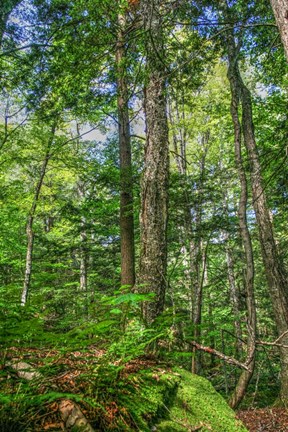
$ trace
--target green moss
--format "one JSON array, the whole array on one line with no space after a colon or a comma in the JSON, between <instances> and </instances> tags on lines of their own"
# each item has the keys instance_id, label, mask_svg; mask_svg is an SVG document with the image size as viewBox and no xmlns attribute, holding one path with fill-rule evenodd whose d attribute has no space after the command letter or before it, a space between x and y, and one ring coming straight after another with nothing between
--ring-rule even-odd
<instances>
[{"instance_id":1,"label":"green moss","mask_svg":"<svg viewBox=\"0 0 288 432\"><path fill-rule=\"evenodd\" d=\"M183 370L178 370L181 377L181 381L179 385L177 393L173 401L167 409L168 416L156 425L157 431L174 432L183 432L189 430L189 427L194 427L203 425L201 431L206 432L243 432L247 431L240 421L235 418L235 413L229 407L222 397L217 393L209 381L201 377L192 374Z\"/></svg>"},{"instance_id":2,"label":"green moss","mask_svg":"<svg viewBox=\"0 0 288 432\"><path fill-rule=\"evenodd\" d=\"M141 432L151 431L151 425L155 424L156 419L161 418L166 414L165 408L166 404L170 405L171 401L175 398L180 379L179 375L167 372L156 370L152 371L146 370L138 373L129 377L129 383L127 387L127 392L123 392L119 400L120 404L128 411L136 430L141 430ZM122 425L122 429L118 430L129 430Z\"/></svg>"},{"instance_id":3,"label":"green moss","mask_svg":"<svg viewBox=\"0 0 288 432\"><path fill-rule=\"evenodd\" d=\"M130 376L127 392L123 392L119 401L129 414L131 422L129 426L118 423L118 427L112 430L127 431L137 430L143 432L151 431L151 426L155 427L157 432L184 432L194 427L203 425L201 432L247 432L242 423L235 418L235 413L207 380L183 370L167 371L157 369L153 371L142 371Z\"/></svg>"}]
</instances>

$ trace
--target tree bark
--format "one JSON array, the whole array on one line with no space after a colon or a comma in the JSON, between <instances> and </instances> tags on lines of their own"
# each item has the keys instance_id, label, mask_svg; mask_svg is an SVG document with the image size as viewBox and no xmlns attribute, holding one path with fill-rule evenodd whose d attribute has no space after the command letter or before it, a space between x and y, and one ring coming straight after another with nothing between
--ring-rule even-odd
<instances>
[{"instance_id":1,"label":"tree bark","mask_svg":"<svg viewBox=\"0 0 288 432\"><path fill-rule=\"evenodd\" d=\"M248 152L250 167L253 204L258 227L262 258L264 265L278 332L279 336L288 330L288 304L287 277L278 252L274 236L274 232L267 202L266 195L262 182L261 168L255 138L252 111L252 104L250 92L241 79L242 119L242 123L245 145ZM280 396L287 404L288 398L288 350L284 348L280 348L281 366L281 389ZM283 344L288 344L288 337L287 333L283 339Z\"/></svg>"},{"instance_id":2,"label":"tree bark","mask_svg":"<svg viewBox=\"0 0 288 432\"><path fill-rule=\"evenodd\" d=\"M229 68L233 76L233 80L230 79L230 85L236 87L241 104L242 110L242 130L244 139L244 143L247 150L250 167L250 176L252 192L253 204L257 222L261 249L262 258L266 274L270 296L275 318L276 325L279 336L286 332L288 328L288 303L287 278L276 245L272 223L266 197L265 190L263 186L261 169L254 131L251 94L242 79L239 68L238 61L238 54L240 47L236 48L233 34L227 39L229 50ZM280 396L285 404L288 400L288 349L280 347L281 373L281 387ZM283 343L288 345L288 335L283 336ZM232 37L234 45L231 45Z\"/></svg>"},{"instance_id":3,"label":"tree bark","mask_svg":"<svg viewBox=\"0 0 288 432\"><path fill-rule=\"evenodd\" d=\"M277 25L279 29L285 53L287 59L288 61L288 4L287 0L270 0L271 5L274 13Z\"/></svg>"},{"instance_id":4,"label":"tree bark","mask_svg":"<svg viewBox=\"0 0 288 432\"><path fill-rule=\"evenodd\" d=\"M26 263L25 267L24 282L22 291L21 302L21 306L25 306L28 297L30 286L31 277L33 260L33 256L34 236L33 225L39 197L41 190L51 152L51 149L55 134L56 124L54 123L51 130L50 135L48 142L44 159L42 165L39 178L36 187L33 200L29 214L27 223L26 228L27 240Z\"/></svg>"},{"instance_id":5,"label":"tree bark","mask_svg":"<svg viewBox=\"0 0 288 432\"><path fill-rule=\"evenodd\" d=\"M118 24L119 28L116 49L117 81L117 88L118 92L117 96L118 116L119 149L120 157L120 227L121 249L121 286L126 285L133 287L135 283L135 263L134 240L133 198L133 189L132 166L130 128L128 101L129 97L128 92L127 78L125 60L125 41L126 43L125 26L126 22L125 15L118 15Z\"/></svg>"},{"instance_id":6,"label":"tree bark","mask_svg":"<svg viewBox=\"0 0 288 432\"><path fill-rule=\"evenodd\" d=\"M238 210L238 214L240 233L245 256L245 285L247 313L247 363L249 366L249 370L244 370L240 376L234 392L230 398L229 403L232 408L236 408L242 400L246 392L249 383L253 375L255 364L256 317L256 310L254 292L254 264L252 244L247 222L247 203L248 199L247 182L242 156L241 142L242 134L239 116L239 106L241 94L241 88L239 84L239 80L240 74L238 66L238 57L240 46L236 46L233 32L229 28L226 35L229 65L228 72L228 78L230 83L231 95L231 114L234 130L234 140L235 158L241 190Z\"/></svg>"},{"instance_id":7,"label":"tree bark","mask_svg":"<svg viewBox=\"0 0 288 432\"><path fill-rule=\"evenodd\" d=\"M227 234L226 241L227 241L226 252L227 271L230 290L230 296L232 307L233 313L235 318L234 322L234 326L236 339L235 347L236 351L236 356L241 354L242 348L242 334L241 323L239 319L240 312L239 297L239 293L234 272L234 264L233 253L231 248L229 244L229 234Z\"/></svg>"},{"instance_id":8,"label":"tree bark","mask_svg":"<svg viewBox=\"0 0 288 432\"><path fill-rule=\"evenodd\" d=\"M148 76L145 94L146 140L145 146L144 167L141 189L141 213L140 217L141 233L141 249L139 279L141 291L145 293L155 293L155 299L150 302L143 302L143 315L146 322L150 323L163 311L166 287L167 253L167 234L168 200L169 154L168 128L166 111L165 80L164 75L165 71L162 26L162 19L159 13L160 1L156 0L152 3L148 0L142 0L142 15L144 19L144 26L146 37L146 56Z\"/></svg>"}]
</instances>

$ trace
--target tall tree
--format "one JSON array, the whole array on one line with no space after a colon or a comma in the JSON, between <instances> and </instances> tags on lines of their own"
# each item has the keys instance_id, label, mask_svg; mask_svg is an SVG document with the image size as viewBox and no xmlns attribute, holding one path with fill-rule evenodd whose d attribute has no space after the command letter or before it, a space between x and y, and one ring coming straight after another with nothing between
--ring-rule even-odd
<instances>
[{"instance_id":1,"label":"tall tree","mask_svg":"<svg viewBox=\"0 0 288 432\"><path fill-rule=\"evenodd\" d=\"M286 56L286 57L288 61L288 5L287 0L270 0L271 5L274 13L277 25L279 29Z\"/></svg>"},{"instance_id":2,"label":"tall tree","mask_svg":"<svg viewBox=\"0 0 288 432\"><path fill-rule=\"evenodd\" d=\"M164 307L166 284L167 254L167 234L168 200L169 156L168 126L167 122L165 88L165 62L163 26L163 17L160 12L161 1L141 0L141 10L144 22L147 69L147 84L145 89L144 102L146 121L146 137L144 163L144 169L141 190L141 213L140 217L141 231L141 248L139 281L142 286L141 291L146 292L151 292L155 294L154 302L145 302L143 308L143 314L146 321L151 322L160 314Z\"/></svg>"},{"instance_id":3,"label":"tall tree","mask_svg":"<svg viewBox=\"0 0 288 432\"><path fill-rule=\"evenodd\" d=\"M117 82L118 131L119 137L120 169L120 227L121 249L121 285L128 285L132 288L135 283L135 263L134 240L133 198L133 189L131 151L130 126L128 102L129 97L126 68L126 47L127 43L126 38L126 24L125 11L118 14L118 36L116 46Z\"/></svg>"},{"instance_id":4,"label":"tall tree","mask_svg":"<svg viewBox=\"0 0 288 432\"><path fill-rule=\"evenodd\" d=\"M244 370L241 374L236 387L230 399L230 404L233 408L237 407L243 398L253 374L255 363L256 316L256 312L254 290L254 262L251 238L247 221L247 205L248 197L247 180L243 162L242 151L242 134L241 125L239 117L239 104L241 91L239 87L239 73L237 60L238 50L241 47L236 47L233 30L228 29L226 35L229 64L228 75L231 91L231 114L234 131L234 136L235 158L241 190L238 211L240 233L245 255L245 284L247 311L247 336L247 352L249 364L249 370ZM226 10L225 18L229 19L229 12Z\"/></svg>"},{"instance_id":5,"label":"tall tree","mask_svg":"<svg viewBox=\"0 0 288 432\"><path fill-rule=\"evenodd\" d=\"M31 277L33 260L33 255L34 235L33 226L38 202L48 163L51 155L51 149L54 139L56 128L56 122L54 122L51 129L48 139L47 145L38 180L36 184L34 195L31 207L29 213L26 227L27 241L26 261L25 268L24 281L21 298L21 305L25 306L28 297L30 286Z\"/></svg>"},{"instance_id":6,"label":"tall tree","mask_svg":"<svg viewBox=\"0 0 288 432\"><path fill-rule=\"evenodd\" d=\"M231 89L240 100L242 112L241 119L241 124L244 142L248 155L253 204L257 222L263 263L265 270L279 336L284 344L288 345L288 301L287 278L277 248L275 240L273 227L267 202L265 189L263 185L262 170L259 158L254 129L252 107L252 99L250 91L243 81L239 67L239 58L242 41L242 37L241 30L238 36L238 45L235 41L235 33L230 31L229 36L225 39L228 46L228 58L229 64ZM285 348L280 348L281 360L281 392L280 396L282 400L287 402L288 398L288 350ZM229 20L234 19L233 12L225 6L226 16Z\"/></svg>"}]
</instances>

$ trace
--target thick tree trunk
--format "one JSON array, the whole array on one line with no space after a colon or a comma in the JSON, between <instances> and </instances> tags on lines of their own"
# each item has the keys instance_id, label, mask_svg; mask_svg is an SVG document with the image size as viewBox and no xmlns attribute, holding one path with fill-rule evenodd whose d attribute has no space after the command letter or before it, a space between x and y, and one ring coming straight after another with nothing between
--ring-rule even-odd
<instances>
[{"instance_id":1,"label":"thick tree trunk","mask_svg":"<svg viewBox=\"0 0 288 432\"><path fill-rule=\"evenodd\" d=\"M277 25L279 29L287 60L288 60L288 4L287 0L270 0L271 5L274 13Z\"/></svg>"},{"instance_id":2,"label":"thick tree trunk","mask_svg":"<svg viewBox=\"0 0 288 432\"><path fill-rule=\"evenodd\" d=\"M34 234L33 227L34 219L39 197L46 172L46 170L50 156L52 144L53 143L56 127L55 123L52 128L48 142L44 159L42 165L39 178L36 187L33 200L29 214L27 223L26 227L27 239L27 244L26 261L23 287L21 299L21 305L25 306L28 297L30 285L32 269L33 260L33 256Z\"/></svg>"},{"instance_id":3,"label":"thick tree trunk","mask_svg":"<svg viewBox=\"0 0 288 432\"><path fill-rule=\"evenodd\" d=\"M165 297L166 285L167 253L167 233L168 199L169 153L168 128L166 110L165 83L164 75L165 69L164 65L162 24L159 12L160 0L152 2L148 0L142 0L142 14L147 37L146 44L148 78L145 94L146 138L144 162L144 169L141 188L141 213L140 217L141 231L141 249L139 279L141 292L155 293L155 299L151 302L144 302L143 309L143 316L148 323L153 321L163 310Z\"/></svg>"},{"instance_id":4,"label":"thick tree trunk","mask_svg":"<svg viewBox=\"0 0 288 432\"><path fill-rule=\"evenodd\" d=\"M128 98L129 100L126 72L125 57L125 15L119 15L118 20L119 30L116 51L117 77L118 95L117 99L118 111L118 117L120 164L120 226L121 248L121 285L126 285L133 287L135 283L135 263L134 240L133 200L133 185L131 151L130 128L128 104Z\"/></svg>"}]
</instances>

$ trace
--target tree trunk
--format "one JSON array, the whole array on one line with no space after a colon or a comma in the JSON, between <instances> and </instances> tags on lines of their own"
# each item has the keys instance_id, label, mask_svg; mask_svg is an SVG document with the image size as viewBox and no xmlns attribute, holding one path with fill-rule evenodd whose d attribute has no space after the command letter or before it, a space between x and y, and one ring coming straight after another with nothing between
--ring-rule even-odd
<instances>
[{"instance_id":1,"label":"tree trunk","mask_svg":"<svg viewBox=\"0 0 288 432\"><path fill-rule=\"evenodd\" d=\"M240 355L242 351L242 333L241 324L239 318L240 313L239 296L239 291L236 282L234 271L234 264L233 253L231 248L229 244L229 233L227 233L226 242L227 240L226 253L227 271L230 290L230 296L232 307L233 313L235 318L234 322L234 326L236 339L235 347L236 353L236 357Z\"/></svg>"},{"instance_id":2,"label":"tree trunk","mask_svg":"<svg viewBox=\"0 0 288 432\"><path fill-rule=\"evenodd\" d=\"M80 222L80 247L79 254L80 264L79 268L80 272L80 290L83 294L87 296L88 278L88 273L87 269L88 265L87 242L86 220L85 216L81 215ZM85 186L83 182L79 181L78 184L78 195L81 202L85 197ZM78 135L80 135L80 131L77 130Z\"/></svg>"},{"instance_id":3,"label":"tree trunk","mask_svg":"<svg viewBox=\"0 0 288 432\"><path fill-rule=\"evenodd\" d=\"M277 327L279 336L283 334L288 328L288 304L287 277L285 274L284 267L279 256L274 236L274 233L266 198L266 194L262 182L261 168L255 140L252 111L251 93L240 78L241 87L242 109L242 123L245 145L248 152L250 167L253 204L258 226L262 257L264 265ZM280 348L281 364L281 391L280 396L286 404L288 401L288 349ZM288 335L286 334L282 340L283 344L288 345Z\"/></svg>"},{"instance_id":4,"label":"tree trunk","mask_svg":"<svg viewBox=\"0 0 288 432\"><path fill-rule=\"evenodd\" d=\"M34 219L39 197L41 189L46 172L46 170L50 156L52 144L53 143L56 127L55 122L52 127L46 150L45 156L42 165L39 178L36 187L33 200L29 214L27 223L26 227L27 239L27 244L26 261L23 287L21 299L21 305L25 306L28 297L30 286L33 258L34 234L33 227Z\"/></svg>"},{"instance_id":5,"label":"tree trunk","mask_svg":"<svg viewBox=\"0 0 288 432\"><path fill-rule=\"evenodd\" d=\"M82 218L81 219L81 228L80 239L81 243L80 250L80 291L81 291L87 295L87 288L88 284L87 279L87 265L88 261L87 256L87 234L85 229L85 225L86 221L84 217Z\"/></svg>"},{"instance_id":6,"label":"tree trunk","mask_svg":"<svg viewBox=\"0 0 288 432\"><path fill-rule=\"evenodd\" d=\"M202 256L201 239L199 233L201 222L201 203L197 204L195 210L191 206L191 197L188 191L187 174L186 145L185 119L184 104L183 102L182 113L180 111L176 95L175 106L170 105L169 111L170 117L170 121L173 126L173 140L174 150L177 167L183 190L183 200L184 208L183 229L184 235L183 244L183 248L189 252L189 269L187 273L189 279L191 310L191 320L193 327L193 334L194 340L200 343L201 332L200 330L202 310L202 297L203 285L201 282L201 264ZM198 373L201 367L200 360L201 353L197 351L195 347L193 347L191 366L192 373ZM205 161L207 153L205 137L202 140L204 152L200 163L201 179L198 185L198 190L202 187L205 165ZM175 112L176 118L176 125L173 119L173 111ZM175 132L175 125L177 128L177 135ZM193 219L193 210L195 216ZM184 95L181 96L183 101ZM188 248L186 246L188 241Z\"/></svg>"},{"instance_id":7,"label":"tree trunk","mask_svg":"<svg viewBox=\"0 0 288 432\"><path fill-rule=\"evenodd\" d=\"M284 45L284 49L287 60L288 60L288 4L287 0L270 0L271 5L274 13L277 25L279 29L283 45Z\"/></svg>"},{"instance_id":8,"label":"tree trunk","mask_svg":"<svg viewBox=\"0 0 288 432\"><path fill-rule=\"evenodd\" d=\"M120 161L120 226L121 248L121 285L126 285L133 287L135 283L135 263L134 240L133 200L133 188L130 127L128 105L128 98L129 100L126 72L125 57L125 27L126 21L124 15L118 15L118 21L119 29L116 50L117 78L118 96L117 95L118 117L119 143Z\"/></svg>"},{"instance_id":9,"label":"tree trunk","mask_svg":"<svg viewBox=\"0 0 288 432\"><path fill-rule=\"evenodd\" d=\"M162 21L159 11L160 1L156 0L152 3L148 0L142 0L142 13L147 38L146 43L147 70L149 76L145 93L146 138L144 162L144 169L141 188L141 213L140 217L141 231L141 249L139 279L141 292L154 293L156 298L150 302L143 302L143 315L146 322L150 323L163 311L164 305L166 286L167 254L167 233L168 199L169 153L168 128L166 110L165 83L164 75L165 69L163 62L164 56L162 26Z\"/></svg>"},{"instance_id":10,"label":"tree trunk","mask_svg":"<svg viewBox=\"0 0 288 432\"><path fill-rule=\"evenodd\" d=\"M244 83L241 76L238 64L238 54L233 34L227 40L231 50L231 41L233 37L234 46L230 52L229 57L229 69L233 71L233 81L230 80L231 86L236 87L241 104L242 110L242 128L245 146L247 150L250 167L250 174L252 191L253 205L256 217L258 227L262 258L265 270L278 333L280 337L288 328L288 303L287 278L281 261L278 252L275 241L272 223L266 198L266 194L262 182L261 168L255 138L253 120L251 95L249 90ZM280 348L281 372L281 389L280 396L285 404L288 400L288 350L284 348ZM288 344L288 333L282 339L283 344Z\"/></svg>"},{"instance_id":11,"label":"tree trunk","mask_svg":"<svg viewBox=\"0 0 288 432\"><path fill-rule=\"evenodd\" d=\"M246 174L243 164L241 145L242 132L239 117L239 106L241 91L239 84L239 79L240 73L238 67L238 57L239 47L236 46L233 31L228 30L226 39L227 43L229 65L228 72L228 78L230 83L231 93L231 113L234 130L234 136L235 158L241 190L238 210L238 214L240 233L245 256L245 285L247 313L247 359L249 362L249 370L244 370L241 374L235 389L230 399L229 403L232 408L236 408L242 400L245 394L249 383L253 375L255 364L256 317L256 310L254 292L254 264L252 244L247 222L247 202L248 198Z\"/></svg>"}]
</instances>

